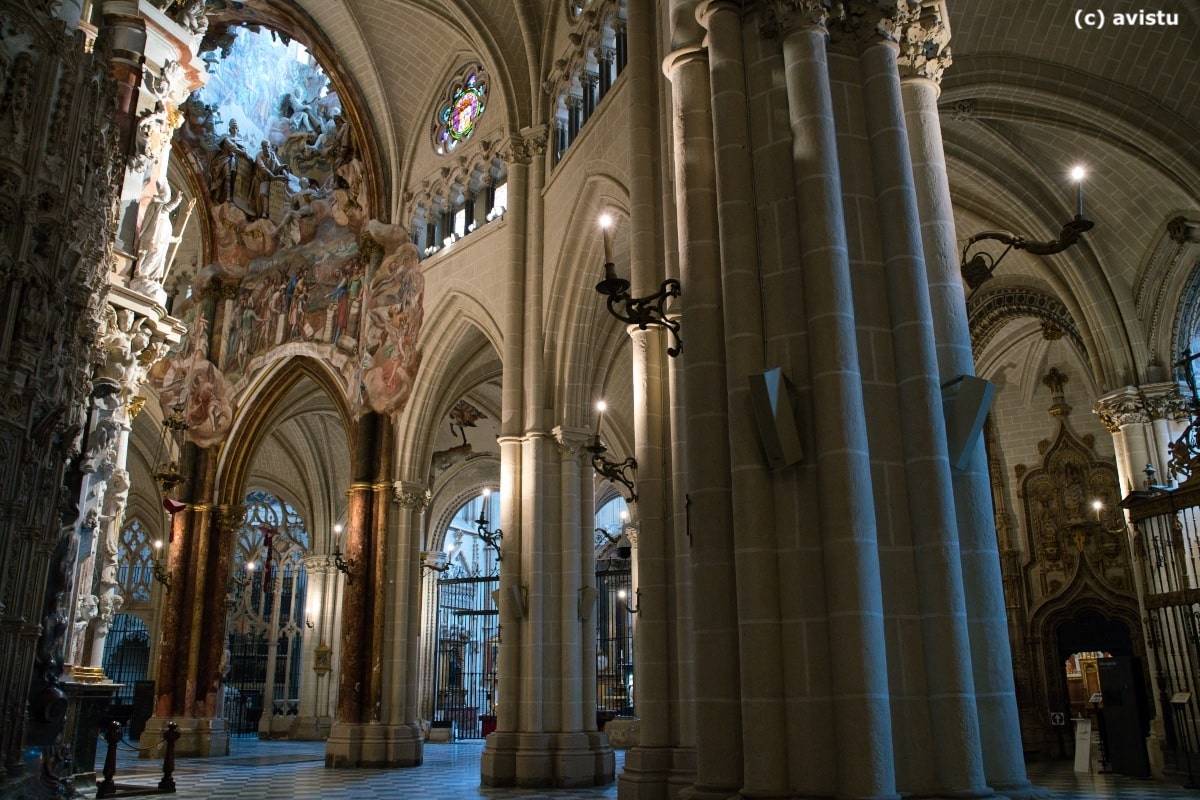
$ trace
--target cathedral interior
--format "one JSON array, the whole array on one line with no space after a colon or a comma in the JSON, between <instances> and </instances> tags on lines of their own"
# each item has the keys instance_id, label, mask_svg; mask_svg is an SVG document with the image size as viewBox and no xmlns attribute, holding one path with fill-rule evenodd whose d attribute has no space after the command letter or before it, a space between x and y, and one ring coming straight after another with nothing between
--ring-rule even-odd
<instances>
[{"instance_id":1,"label":"cathedral interior","mask_svg":"<svg viewBox=\"0 0 1200 800\"><path fill-rule=\"evenodd\" d=\"M0 0L0 798L179 794L186 797L615 798L622 800L1198 797L1200 768L1200 3L1048 0Z\"/></svg>"}]
</instances>

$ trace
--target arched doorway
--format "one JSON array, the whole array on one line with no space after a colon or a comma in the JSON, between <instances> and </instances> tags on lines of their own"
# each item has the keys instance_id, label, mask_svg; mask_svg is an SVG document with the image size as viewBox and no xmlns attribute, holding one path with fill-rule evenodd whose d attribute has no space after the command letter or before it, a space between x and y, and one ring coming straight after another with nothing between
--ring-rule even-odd
<instances>
[{"instance_id":1,"label":"arched doorway","mask_svg":"<svg viewBox=\"0 0 1200 800\"><path fill-rule=\"evenodd\" d=\"M626 533L630 517L625 499L617 494L602 502L596 513L595 522L597 611L596 706L598 728L603 730L606 723L617 717L633 717L635 712L634 638L633 632L637 601L632 572L632 546Z\"/></svg>"},{"instance_id":2,"label":"arched doorway","mask_svg":"<svg viewBox=\"0 0 1200 800\"><path fill-rule=\"evenodd\" d=\"M307 578L304 561L311 548L311 535L296 508L265 490L253 489L246 495L246 517L236 539L230 603L227 613L227 658L223 710L232 736L269 736L286 727L287 719L277 721L276 717L293 718L299 714L302 630L304 625Z\"/></svg>"},{"instance_id":3,"label":"arched doorway","mask_svg":"<svg viewBox=\"0 0 1200 800\"><path fill-rule=\"evenodd\" d=\"M1058 720L1089 719L1094 730L1098 755L1116 773L1148 778L1150 772L1146 743L1151 715L1143 648L1135 636L1136 616L1135 611L1096 602L1075 602L1046 617L1042 626L1047 660L1045 667L1050 712L1065 715ZM1072 735L1069 729L1059 725L1062 739ZM1065 752L1060 738L1060 754Z\"/></svg>"},{"instance_id":4,"label":"arched doorway","mask_svg":"<svg viewBox=\"0 0 1200 800\"><path fill-rule=\"evenodd\" d=\"M500 639L499 614L494 596L499 587L499 554L497 546L486 538L495 529L500 513L499 495L486 489L461 505L446 530L437 566L442 571L437 581L437 613L433 662L433 702L430 738L483 739L494 727L494 707L497 700L497 662Z\"/></svg>"}]
</instances>

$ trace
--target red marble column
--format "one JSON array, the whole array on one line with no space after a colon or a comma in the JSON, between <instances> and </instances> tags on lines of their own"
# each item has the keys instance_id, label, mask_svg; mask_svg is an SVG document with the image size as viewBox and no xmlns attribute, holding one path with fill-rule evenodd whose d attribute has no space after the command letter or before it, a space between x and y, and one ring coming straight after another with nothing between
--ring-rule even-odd
<instances>
[{"instance_id":1,"label":"red marble column","mask_svg":"<svg viewBox=\"0 0 1200 800\"><path fill-rule=\"evenodd\" d=\"M337 722L358 723L364 721L364 707L369 700L370 682L368 673L369 636L371 629L368 620L370 597L370 545L372 524L375 445L378 417L369 413L358 420L353 457L353 482L348 492L347 521L342 545L343 555L351 567L343 591Z\"/></svg>"},{"instance_id":2,"label":"red marble column","mask_svg":"<svg viewBox=\"0 0 1200 800\"><path fill-rule=\"evenodd\" d=\"M370 698L369 708L365 709L364 720L377 722L381 719L385 613L387 576L386 571L388 513L391 505L392 487L390 481L393 444L393 430L389 417L382 416L378 419L375 445L376 467L372 498L372 517L371 568L369 572L371 582L367 592L370 603Z\"/></svg>"}]
</instances>

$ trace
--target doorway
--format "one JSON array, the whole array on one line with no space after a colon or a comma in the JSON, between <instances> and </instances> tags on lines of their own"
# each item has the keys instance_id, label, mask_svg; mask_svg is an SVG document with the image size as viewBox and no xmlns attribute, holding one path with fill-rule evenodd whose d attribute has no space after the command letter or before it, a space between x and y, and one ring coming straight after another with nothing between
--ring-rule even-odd
<instances>
[{"instance_id":1,"label":"doorway","mask_svg":"<svg viewBox=\"0 0 1200 800\"><path fill-rule=\"evenodd\" d=\"M1127 624L1093 609L1085 609L1057 626L1059 679L1063 692L1061 708L1068 718L1088 717L1098 733L1102 767L1120 774L1136 777L1148 777L1150 773L1146 744L1150 715L1143 668Z\"/></svg>"}]
</instances>

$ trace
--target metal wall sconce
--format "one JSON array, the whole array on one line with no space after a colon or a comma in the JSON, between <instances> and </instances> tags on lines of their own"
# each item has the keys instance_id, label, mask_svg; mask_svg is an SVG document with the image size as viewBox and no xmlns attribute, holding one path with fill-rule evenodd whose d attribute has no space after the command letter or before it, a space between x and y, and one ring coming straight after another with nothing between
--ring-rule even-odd
<instances>
[{"instance_id":1,"label":"metal wall sconce","mask_svg":"<svg viewBox=\"0 0 1200 800\"><path fill-rule=\"evenodd\" d=\"M352 581L352 572L355 566L353 560L348 561L344 559L343 554L340 549L340 536L344 529L342 523L336 523L333 528L335 539L335 543L334 550L332 554L335 568L346 577L348 583Z\"/></svg>"},{"instance_id":2,"label":"metal wall sconce","mask_svg":"<svg viewBox=\"0 0 1200 800\"><path fill-rule=\"evenodd\" d=\"M644 330L651 326L663 327L671 334L675 344L667 349L668 356L677 357L681 350L680 323L666 316L665 305L669 299L681 297L681 287L678 280L671 278L664 280L658 292L644 297L636 298L629 295L630 281L617 276L613 261L611 231L614 222L610 215L605 214L600 217L599 224L603 232L605 260L604 268L605 278L594 288L607 299L607 309L616 319Z\"/></svg>"},{"instance_id":3,"label":"metal wall sconce","mask_svg":"<svg viewBox=\"0 0 1200 800\"><path fill-rule=\"evenodd\" d=\"M631 503L637 503L638 495L636 491L636 472L638 465L637 460L631 456L620 462L615 462L605 457L607 450L597 433L586 448L591 454L591 461L594 471L603 478L611 482L619 484L625 487L629 494L627 500Z\"/></svg>"},{"instance_id":4,"label":"metal wall sconce","mask_svg":"<svg viewBox=\"0 0 1200 800\"><path fill-rule=\"evenodd\" d=\"M605 400L598 400L595 406L597 413L594 435L586 448L591 454L591 463L596 473L606 480L624 486L629 493L628 502L635 503L638 498L635 482L638 463L632 455L621 462L615 462L605 457L607 450L600 438L601 425L607 406Z\"/></svg>"},{"instance_id":5,"label":"metal wall sconce","mask_svg":"<svg viewBox=\"0 0 1200 800\"><path fill-rule=\"evenodd\" d=\"M1062 252L1078 243L1082 234L1092 229L1095 223L1084 216L1083 195L1083 183L1086 173L1082 165L1072 168L1071 177L1077 186L1076 216L1064 224L1057 238L1049 241L1028 240L1024 237L1003 231L984 231L974 235L967 242L961 254L961 271L963 278L972 292L992 277L1001 262L1011 250L1023 250L1035 255L1052 255ZM996 241L1007 246L997 257L980 250L970 256L971 249L980 242L988 240Z\"/></svg>"},{"instance_id":6,"label":"metal wall sconce","mask_svg":"<svg viewBox=\"0 0 1200 800\"><path fill-rule=\"evenodd\" d=\"M490 499L491 489L485 488L482 495L482 500L479 518L476 520L477 532L481 540L495 552L497 562L502 560L500 545L504 533L499 529L493 530L489 528L490 523L487 516L487 506Z\"/></svg>"},{"instance_id":7,"label":"metal wall sconce","mask_svg":"<svg viewBox=\"0 0 1200 800\"><path fill-rule=\"evenodd\" d=\"M153 542L153 546L155 551L155 555L151 562L151 566L154 580L163 585L166 590L170 592L171 586L171 576L163 564L159 555L164 545L163 540L159 539Z\"/></svg>"},{"instance_id":8,"label":"metal wall sconce","mask_svg":"<svg viewBox=\"0 0 1200 800\"><path fill-rule=\"evenodd\" d=\"M635 599L636 598L634 603L629 602L627 592L623 589L618 592L618 597L623 600L629 613L635 615L640 613L640 588L634 592Z\"/></svg>"}]
</instances>

